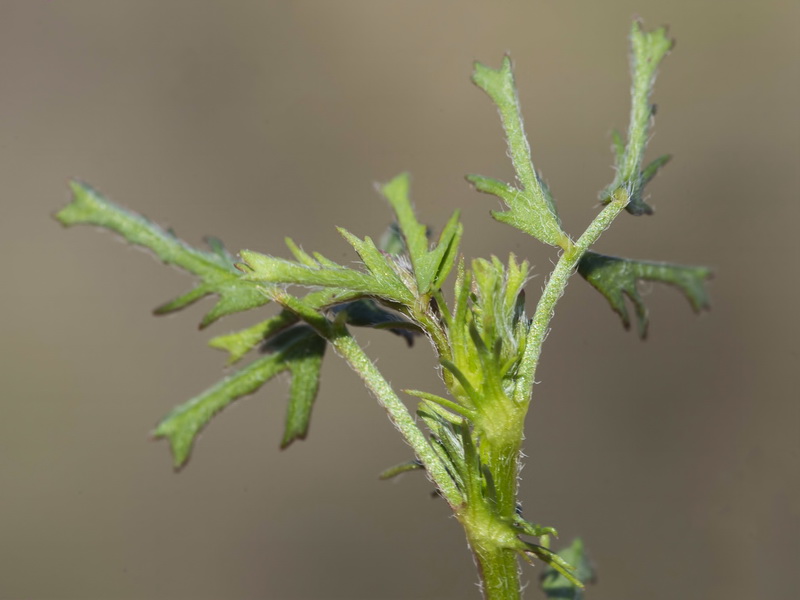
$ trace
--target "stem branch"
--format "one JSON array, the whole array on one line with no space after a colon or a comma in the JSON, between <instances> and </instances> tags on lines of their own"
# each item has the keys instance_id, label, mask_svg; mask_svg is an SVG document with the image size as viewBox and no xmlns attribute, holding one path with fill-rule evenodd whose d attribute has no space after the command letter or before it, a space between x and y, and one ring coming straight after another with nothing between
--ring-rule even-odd
<instances>
[{"instance_id":1,"label":"stem branch","mask_svg":"<svg viewBox=\"0 0 800 600\"><path fill-rule=\"evenodd\" d=\"M613 194L611 202L597 215L577 241L562 254L547 282L538 303L528 332L525 351L520 366L520 377L515 389L515 400L520 404L529 402L542 346L548 332L550 322L554 314L555 305L564 292L569 279L574 272L580 260L588 249L610 225L629 202L629 194L622 188L618 188Z\"/></svg>"}]
</instances>

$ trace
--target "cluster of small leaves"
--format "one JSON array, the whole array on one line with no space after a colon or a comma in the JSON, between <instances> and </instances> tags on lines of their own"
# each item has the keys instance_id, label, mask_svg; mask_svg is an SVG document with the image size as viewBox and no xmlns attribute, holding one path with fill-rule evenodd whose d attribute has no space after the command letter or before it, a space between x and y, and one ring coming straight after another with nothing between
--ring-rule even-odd
<instances>
[{"instance_id":1,"label":"cluster of small leaves","mask_svg":"<svg viewBox=\"0 0 800 600\"><path fill-rule=\"evenodd\" d=\"M457 211L441 232L438 242L429 250L427 228L415 219L409 197L409 174L401 174L382 187L381 191L394 209L407 256L397 256L381 250L369 236L361 239L341 227L338 231L354 249L363 263L365 270L355 269L338 264L317 253L312 256L294 247L295 260L287 260L248 250L241 251L246 281L273 284L293 284L310 287L334 288L356 296L374 298L413 317L425 307L417 306L417 300L428 298L440 290L442 283L453 268L462 231Z\"/></svg>"},{"instance_id":2,"label":"cluster of small leaves","mask_svg":"<svg viewBox=\"0 0 800 600\"><path fill-rule=\"evenodd\" d=\"M252 394L268 381L283 372L290 372L291 379L282 448L307 435L313 404L318 392L320 371L326 342L289 310L285 310L249 328L213 338L208 345L229 352L229 364L236 363L257 347L265 354L169 413L155 429L154 436L169 439L176 469L186 464L198 434L214 416L236 399ZM189 292L155 310L158 315L167 314L186 307L209 294L217 294L220 298L200 323L202 329L223 316L262 306L271 300L262 282L256 283L248 279L218 240L209 238L210 252L196 249L144 217L115 205L88 186L76 182L72 184L73 201L54 216L65 226L84 224L100 226L116 232L132 243L146 247L165 263L177 266L198 277L201 282ZM352 325L389 329L411 341L412 332L407 329L408 323L397 315L382 309L369 299L359 299L360 294L338 288L329 288L308 293L303 300L316 310L331 309ZM306 255L290 241L286 241L292 251L307 260Z\"/></svg>"},{"instance_id":3,"label":"cluster of small leaves","mask_svg":"<svg viewBox=\"0 0 800 600\"><path fill-rule=\"evenodd\" d=\"M493 211L492 215L495 219L518 229L545 243L565 249L570 245L569 237L562 229L554 200L548 188L534 168L529 145L524 129L510 58L506 56L499 71L478 63L474 64L473 82L488 94L498 108L519 186L513 186L497 180L477 175L468 175L468 179L478 191L498 196L506 205L509 211Z\"/></svg>"},{"instance_id":4,"label":"cluster of small leaves","mask_svg":"<svg viewBox=\"0 0 800 600\"><path fill-rule=\"evenodd\" d=\"M473 81L488 94L499 110L513 164L520 186L514 186L478 175L470 175L466 178L480 191L498 196L509 207L507 212L492 211L493 218L517 228L543 242L569 250L572 244L568 235L562 230L552 194L533 165L520 111L510 59L506 55L500 69L495 70L476 62ZM659 64L675 45L664 27L649 32L643 31L640 21L634 21L631 31L632 102L627 144L618 132L613 133L616 178L601 194L602 203L608 203L620 189L628 196L627 211L634 215L652 214L652 208L644 202L644 188L670 159L669 155L661 156L642 168L655 109L650 100ZM637 289L638 282L644 280L660 282L677 287L687 297L696 313L709 306L704 284L711 275L710 269L603 256L589 251L580 259L578 271L596 289L607 298L613 310L619 314L625 327L631 326L624 300L625 295L634 303L640 337L646 337L648 322L646 309Z\"/></svg>"},{"instance_id":5,"label":"cluster of small leaves","mask_svg":"<svg viewBox=\"0 0 800 600\"><path fill-rule=\"evenodd\" d=\"M427 227L417 220L409 196L409 176L403 173L379 189L393 210L396 222L380 243L338 229L362 261L361 269L345 266L286 240L293 261L242 249L238 264L217 240L209 239L210 251L197 250L140 216L119 208L83 184L73 184L73 201L55 216L65 225L90 224L106 227L199 278L200 283L189 292L155 310L158 315L178 310L212 293L220 298L200 323L203 328L223 316L275 302L282 307L278 314L240 331L215 337L209 345L227 351L232 365L257 348L264 354L175 410L159 424L154 434L170 440L176 466L185 464L198 434L216 414L237 398L251 394L279 373L288 372L292 379L282 448L307 435L325 349L330 343L364 379L416 454L415 460L384 472L383 478L420 467L426 470L465 527L479 561L498 561L483 573L494 571L511 577L516 571L516 554L539 558L549 565L541 584L549 598L580 598L583 583L593 578L580 541L559 555L549 549L549 538L556 530L526 521L516 509L516 486L523 427L538 357L556 303L575 269L606 298L627 329L631 323L625 298L633 302L640 337L647 335L647 311L636 287L643 280L675 285L687 298L696 312L709 306L704 282L711 276L708 269L603 256L587 250L623 209L636 216L653 213L644 200L645 186L670 159L665 155L645 166L643 160L655 108L649 102L658 66L673 45L664 28L645 33L637 21L631 30L632 106L627 141L614 134L616 178L600 195L604 208L575 242L562 228L553 196L535 168L525 133L510 59L505 57L499 70L476 63L472 81L490 97L499 110L517 180L514 185L478 175L467 176L478 191L500 197L508 210L491 212L494 218L562 251L531 320L524 313L524 289L530 265L511 256L506 266L497 258L473 260L468 269L457 253L463 230L456 211L433 244ZM407 392L421 400L417 414L431 433L427 440L389 385L349 335L346 324L387 329L411 343L418 332L428 336L436 350L449 398L414 389ZM447 305L441 289L454 267L457 272L452 306ZM300 298L287 293L288 284L312 289ZM541 545L525 540L524 536L541 538Z\"/></svg>"},{"instance_id":6,"label":"cluster of small leaves","mask_svg":"<svg viewBox=\"0 0 800 600\"><path fill-rule=\"evenodd\" d=\"M529 321L525 314L523 288L527 280L529 267L527 260L519 264L512 253L507 268L495 256L491 260L479 259L473 260L471 270L466 270L461 261L456 277L452 312L445 306L439 307L448 342L447 353L439 356L445 382L456 403L441 398L434 400L439 404L472 421L479 430L498 413L516 409L511 399L516 380L516 371L523 352ZM409 393L423 398L434 399L432 395L414 391Z\"/></svg>"}]
</instances>

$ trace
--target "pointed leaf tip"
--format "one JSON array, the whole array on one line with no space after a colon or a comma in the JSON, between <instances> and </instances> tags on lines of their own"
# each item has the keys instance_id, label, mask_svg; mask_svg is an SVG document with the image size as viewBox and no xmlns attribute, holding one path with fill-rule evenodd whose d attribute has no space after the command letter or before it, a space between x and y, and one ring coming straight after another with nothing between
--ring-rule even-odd
<instances>
[{"instance_id":1,"label":"pointed leaf tip","mask_svg":"<svg viewBox=\"0 0 800 600\"><path fill-rule=\"evenodd\" d=\"M312 407L318 390L320 368L326 342L307 326L297 326L278 334L271 348L271 353L258 359L229 376L186 403L175 408L157 427L154 433L155 437L168 439L176 468L181 468L188 460L197 437L213 417L237 399L253 394L261 388L263 384L281 372L289 370L292 376L284 437L281 447L286 447L296 439L303 438L307 434Z\"/></svg>"},{"instance_id":2,"label":"pointed leaf tip","mask_svg":"<svg viewBox=\"0 0 800 600\"><path fill-rule=\"evenodd\" d=\"M171 230L166 230L141 215L123 208L108 200L86 184L73 180L70 184L73 197L71 202L54 216L65 226L80 224L95 225L112 231L120 235L132 244L145 247L165 263L177 266L198 277L202 281L194 289L155 309L155 314L165 314L188 306L206 295L217 294L221 299L203 321L204 326L225 315L257 307L269 302L267 298L257 290L257 286L243 280L234 267L232 258L217 239L209 238L210 251L200 250L179 239Z\"/></svg>"}]
</instances>

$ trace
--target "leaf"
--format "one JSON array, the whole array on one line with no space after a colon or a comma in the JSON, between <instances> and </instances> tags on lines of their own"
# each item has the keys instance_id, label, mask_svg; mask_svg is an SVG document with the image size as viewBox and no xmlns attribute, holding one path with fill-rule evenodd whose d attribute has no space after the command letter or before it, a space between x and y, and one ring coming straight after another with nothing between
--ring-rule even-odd
<instances>
[{"instance_id":1,"label":"leaf","mask_svg":"<svg viewBox=\"0 0 800 600\"><path fill-rule=\"evenodd\" d=\"M257 324L239 331L215 337L209 341L209 346L230 352L228 364L232 364L238 361L251 350L263 344L271 337L281 332L299 321L298 317L290 311L283 311L277 315ZM329 288L309 293L304 297L304 301L319 310L346 302L354 296L333 288Z\"/></svg>"},{"instance_id":2,"label":"leaf","mask_svg":"<svg viewBox=\"0 0 800 600\"><path fill-rule=\"evenodd\" d=\"M370 298L359 298L364 295L363 287L355 286L355 290L345 290L335 287L329 287L309 293L302 300L314 311L329 310L334 315L341 315L347 324L388 330L404 338L410 346L413 342L414 336L419 333L419 327L395 313L385 309ZM249 351L265 342L269 337L298 321L298 317L290 311L283 311L279 315L248 328L212 339L208 345L230 352L229 364L238 361ZM275 258L281 268L288 264L293 273L298 266L312 271L329 270L323 276L328 277L347 269L317 254L313 257L305 252L288 237L286 243L298 263ZM389 266L386 257L372 245L361 241L345 231L344 236L363 253L378 272L381 278L390 280L392 285L406 287ZM365 283L364 274L353 270L361 283ZM243 264L244 269L252 276L255 271ZM308 271L301 271L304 281L308 280ZM320 277L317 272L309 277Z\"/></svg>"},{"instance_id":3,"label":"leaf","mask_svg":"<svg viewBox=\"0 0 800 600\"><path fill-rule=\"evenodd\" d=\"M379 474L379 480L388 480L407 472L419 470L424 470L423 464L417 459L396 465L385 470Z\"/></svg>"},{"instance_id":4,"label":"leaf","mask_svg":"<svg viewBox=\"0 0 800 600\"><path fill-rule=\"evenodd\" d=\"M560 572L558 568L551 564L545 570L542 575L540 584L547 598L562 600L582 600L584 596L583 588L577 586L566 576ZM572 545L559 551L558 555L565 561L574 567L574 572L570 575L583 584L594 583L596 576L592 565L585 552L581 539L576 539Z\"/></svg>"},{"instance_id":5,"label":"leaf","mask_svg":"<svg viewBox=\"0 0 800 600\"><path fill-rule=\"evenodd\" d=\"M284 449L297 439L305 439L307 435L313 406L319 387L320 372L322 360L327 343L323 338L310 330L304 342L290 353L291 357L288 362L292 377L289 402L287 409L284 433L280 447Z\"/></svg>"},{"instance_id":6,"label":"leaf","mask_svg":"<svg viewBox=\"0 0 800 600\"><path fill-rule=\"evenodd\" d=\"M439 290L453 266L463 228L459 221L459 211L455 212L442 231L438 241L432 250L429 250L427 227L416 219L409 197L410 179L408 173L403 173L381 187L381 192L391 205L395 212L405 248L412 263L419 295L425 295ZM386 242L391 243L391 238Z\"/></svg>"},{"instance_id":7,"label":"leaf","mask_svg":"<svg viewBox=\"0 0 800 600\"><path fill-rule=\"evenodd\" d=\"M415 335L419 335L421 331L418 326L406 320L400 315L387 311L370 299L366 298L331 307L331 312L335 315L344 315L346 324L362 327L369 327L377 329L386 329L404 339L409 347L413 345Z\"/></svg>"},{"instance_id":8,"label":"leaf","mask_svg":"<svg viewBox=\"0 0 800 600\"><path fill-rule=\"evenodd\" d=\"M478 191L498 196L510 210L504 212L493 211L492 216L497 220L508 224L523 231L545 243L566 249L571 241L562 229L554 201L547 187L536 172L532 162L530 148L525 133L510 59L506 55L500 69L492 69L480 63L474 64L473 82L489 95L498 108L505 133L510 155L521 189L493 179L471 174L467 178Z\"/></svg>"},{"instance_id":9,"label":"leaf","mask_svg":"<svg viewBox=\"0 0 800 600\"><path fill-rule=\"evenodd\" d=\"M657 171L669 161L669 155L661 156L646 167L642 168L646 147L650 137L650 129L656 107L649 102L654 86L657 70L661 62L674 46L674 40L669 38L665 26L649 32L643 30L640 22L634 21L630 35L631 45L632 98L627 143L624 148L621 136L615 131L613 146L615 157L615 180L601 192L601 202L609 203L617 189L623 188L631 199L625 210L634 215L653 214L653 209L644 200L644 187L655 175Z\"/></svg>"},{"instance_id":10,"label":"leaf","mask_svg":"<svg viewBox=\"0 0 800 600\"><path fill-rule=\"evenodd\" d=\"M202 319L201 328L206 327L223 316L257 307L266 304L269 300L253 282L246 281L234 267L233 259L215 237L207 239L212 251L197 250L178 238L170 231L166 231L142 216L122 208L106 199L87 185L77 182L70 183L74 199L54 216L64 225L88 224L100 226L118 233L133 244L146 247L165 263L175 265L201 278L201 283L189 292L155 309L155 314L164 314L181 309L210 294L219 294L219 301Z\"/></svg>"},{"instance_id":11,"label":"leaf","mask_svg":"<svg viewBox=\"0 0 800 600\"><path fill-rule=\"evenodd\" d=\"M273 353L258 359L184 404L175 408L156 428L153 436L167 438L171 445L175 467L180 468L186 464L198 434L214 416L236 399L255 393L267 380L288 369L292 377L284 437L280 447L284 448L296 439L304 438L307 434L312 406L317 393L321 362L326 342L306 326L298 326L282 333Z\"/></svg>"},{"instance_id":12,"label":"leaf","mask_svg":"<svg viewBox=\"0 0 800 600\"><path fill-rule=\"evenodd\" d=\"M633 301L636 312L639 336L644 339L647 335L648 321L647 310L637 288L638 281L643 280L656 281L677 287L689 301L695 313L710 307L709 298L704 284L711 276L711 270L704 267L683 266L665 263L639 261L603 255L588 251L582 258L578 266L579 273L608 300L613 310L619 314L626 329L630 327L630 320L624 300L625 294Z\"/></svg>"},{"instance_id":13,"label":"leaf","mask_svg":"<svg viewBox=\"0 0 800 600\"><path fill-rule=\"evenodd\" d=\"M277 315L248 328L235 332L215 337L208 342L209 346L229 352L228 365L239 361L251 350L264 342L265 340L296 323L298 319L294 314L285 310Z\"/></svg>"},{"instance_id":14,"label":"leaf","mask_svg":"<svg viewBox=\"0 0 800 600\"><path fill-rule=\"evenodd\" d=\"M392 259L379 251L368 237L363 241L341 229L343 235L357 250L368 268L368 273L337 265L318 255L316 257L316 266L311 266L246 250L240 252L244 265L245 273L242 278L250 282L265 282L271 284L295 284L310 287L319 286L333 288L363 296L374 296L407 305L413 302L413 296L394 269Z\"/></svg>"}]
</instances>

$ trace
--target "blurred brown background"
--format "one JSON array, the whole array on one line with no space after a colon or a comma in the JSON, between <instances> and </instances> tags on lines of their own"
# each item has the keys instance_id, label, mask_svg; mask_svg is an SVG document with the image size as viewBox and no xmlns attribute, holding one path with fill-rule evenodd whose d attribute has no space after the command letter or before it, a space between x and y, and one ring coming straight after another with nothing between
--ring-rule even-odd
<instances>
[{"instance_id":1,"label":"blurred brown background","mask_svg":"<svg viewBox=\"0 0 800 600\"><path fill-rule=\"evenodd\" d=\"M528 518L560 528L562 544L582 535L600 570L590 599L740 599L793 597L800 546L797 233L800 154L797 4L782 1L656 2L651 0L484 2L7 1L0 2L0 125L3 397L0 406L0 598L216 598L476 598L475 573L460 529L420 475L379 483L376 473L411 456L375 403L336 356L328 355L310 439L279 452L287 380L277 381L220 415L205 432L186 471L173 474L166 444L148 442L148 432L165 413L221 377L224 355L204 346L209 337L253 322L257 315L228 319L199 334L200 306L170 318L153 318L149 310L188 288L192 280L96 230L60 228L49 216L67 201L67 180L79 176L118 202L172 227L193 244L212 233L232 247L285 255L283 235L345 262L353 257L333 226L370 236L382 231L390 215L371 185L406 169L414 174L413 196L423 219L438 228L455 208L463 208L467 257L518 252L537 265L528 300L535 297L555 254L487 216L497 203L468 189L463 173L511 178L497 116L488 99L468 82L473 59L497 66L504 52L512 54L534 157L555 192L567 230L578 234L596 212L596 192L611 180L610 130L628 124L627 34L634 14L651 27L669 22L678 45L663 67L655 97L660 109L649 157L672 151L676 158L648 189L658 214L651 218L623 216L598 244L603 252L713 266L713 311L697 319L675 291L656 287L648 296L652 334L645 344L623 329L598 294L577 279L561 303L545 351L529 425L521 493ZM358 334L396 386L439 390L425 343L410 351L394 336ZM537 598L536 569L525 568L530 598Z\"/></svg>"}]
</instances>

